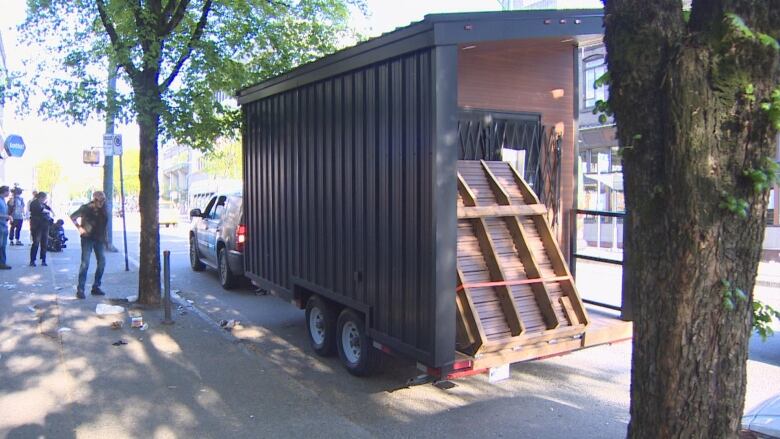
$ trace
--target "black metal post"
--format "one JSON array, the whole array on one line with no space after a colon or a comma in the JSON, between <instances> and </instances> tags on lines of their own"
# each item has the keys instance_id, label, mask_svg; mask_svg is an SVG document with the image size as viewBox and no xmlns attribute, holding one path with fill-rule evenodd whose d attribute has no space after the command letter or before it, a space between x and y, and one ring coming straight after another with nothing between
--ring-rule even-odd
<instances>
[{"instance_id":1,"label":"black metal post","mask_svg":"<svg viewBox=\"0 0 780 439\"><path fill-rule=\"evenodd\" d=\"M127 244L126 216L125 195L124 191L123 174L123 159L122 161L123 154L119 156L120 176L120 187L122 220L123 228L124 253L125 259L125 271L129 271L129 262Z\"/></svg>"},{"instance_id":2,"label":"black metal post","mask_svg":"<svg viewBox=\"0 0 780 439\"><path fill-rule=\"evenodd\" d=\"M164 310L164 320L161 322L164 324L172 324L174 323L171 316L171 303L170 274L170 251L166 249L163 253L164 281L164 296L163 300Z\"/></svg>"}]
</instances>

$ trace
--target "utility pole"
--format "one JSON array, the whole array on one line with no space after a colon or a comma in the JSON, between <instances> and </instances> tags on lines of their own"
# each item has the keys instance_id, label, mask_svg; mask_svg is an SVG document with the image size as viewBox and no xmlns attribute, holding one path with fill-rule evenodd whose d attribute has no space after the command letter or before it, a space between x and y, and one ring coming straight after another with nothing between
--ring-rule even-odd
<instances>
[{"instance_id":1,"label":"utility pole","mask_svg":"<svg viewBox=\"0 0 780 439\"><path fill-rule=\"evenodd\" d=\"M113 172L114 158L113 154L110 156L106 155L104 162L104 173L103 188L106 198L106 206L108 213L106 250L113 252L118 252L117 248L113 245L113 184L114 174ZM105 134L110 135L114 135L114 120L116 112L116 98L115 100L117 67L114 61L110 59L109 63L108 74L106 117L106 129Z\"/></svg>"}]
</instances>

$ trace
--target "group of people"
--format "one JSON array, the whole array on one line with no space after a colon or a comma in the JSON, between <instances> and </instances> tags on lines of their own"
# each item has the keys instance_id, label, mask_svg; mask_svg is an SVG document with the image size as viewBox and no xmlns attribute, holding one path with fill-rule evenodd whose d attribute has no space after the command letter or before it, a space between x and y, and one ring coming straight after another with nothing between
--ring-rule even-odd
<instances>
[{"instance_id":1,"label":"group of people","mask_svg":"<svg viewBox=\"0 0 780 439\"><path fill-rule=\"evenodd\" d=\"M29 267L37 267L36 259L40 259L41 266L47 266L46 257L47 243L49 236L49 228L54 222L54 213L47 203L47 193L33 191L33 198L27 206L21 196L23 190L17 187L13 188L13 196L9 198L12 190L4 184L0 189L0 270L8 270L13 268L7 264L6 246L11 245L21 246L20 233L25 218L28 214L31 240L30 258ZM102 191L94 191L92 201L83 205L69 216L80 235L82 252L76 296L81 299L85 298L85 285L91 254L95 253L97 264L91 295L101 296L105 294L100 288L105 265L104 253L107 240L108 213L105 204L106 197ZM61 225L62 221L56 223Z\"/></svg>"},{"instance_id":2,"label":"group of people","mask_svg":"<svg viewBox=\"0 0 780 439\"><path fill-rule=\"evenodd\" d=\"M25 217L29 214L29 224L31 240L30 259L30 266L36 266L36 259L40 250L40 260L42 266L46 266L46 255L49 226L52 222L53 211L47 204L47 193L34 191L32 200L26 205L22 197L22 189L14 186L13 191L6 185L0 187L0 238L0 269L7 270L13 268L7 264L6 245L22 246L21 237L21 231ZM8 199L10 193L13 195Z\"/></svg>"}]
</instances>

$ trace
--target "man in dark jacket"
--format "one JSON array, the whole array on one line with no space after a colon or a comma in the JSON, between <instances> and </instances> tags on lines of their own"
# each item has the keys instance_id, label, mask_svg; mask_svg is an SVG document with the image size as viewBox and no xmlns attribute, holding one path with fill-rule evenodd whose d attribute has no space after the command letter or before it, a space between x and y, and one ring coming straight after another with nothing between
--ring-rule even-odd
<instances>
[{"instance_id":1,"label":"man in dark jacket","mask_svg":"<svg viewBox=\"0 0 780 439\"><path fill-rule=\"evenodd\" d=\"M46 204L47 198L47 192L38 192L36 196L30 204L29 213L30 211L30 229L32 241L32 245L30 253L30 261L29 266L36 267L36 254L40 246L40 257L42 266L46 266L46 254L49 226L52 221L52 209Z\"/></svg>"},{"instance_id":2,"label":"man in dark jacket","mask_svg":"<svg viewBox=\"0 0 780 439\"><path fill-rule=\"evenodd\" d=\"M85 298L85 288L87 273L89 268L90 256L94 249L97 265L94 280L91 291L92 295L101 296L106 294L100 288L102 278L105 266L105 258L104 253L107 240L107 229L108 215L105 203L106 197L102 191L95 191L93 195L93 200L72 213L70 217L80 234L82 251L76 296L81 299Z\"/></svg>"}]
</instances>

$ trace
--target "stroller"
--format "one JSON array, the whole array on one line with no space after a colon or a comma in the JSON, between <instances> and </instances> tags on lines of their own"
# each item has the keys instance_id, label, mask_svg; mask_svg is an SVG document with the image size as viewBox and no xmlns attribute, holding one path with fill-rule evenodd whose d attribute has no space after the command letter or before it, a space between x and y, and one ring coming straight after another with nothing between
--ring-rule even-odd
<instances>
[{"instance_id":1,"label":"stroller","mask_svg":"<svg viewBox=\"0 0 780 439\"><path fill-rule=\"evenodd\" d=\"M68 239L65 235L64 226L64 222L61 218L50 225L49 230L47 244L47 251L55 252L59 252L63 249L67 247L66 243Z\"/></svg>"}]
</instances>

